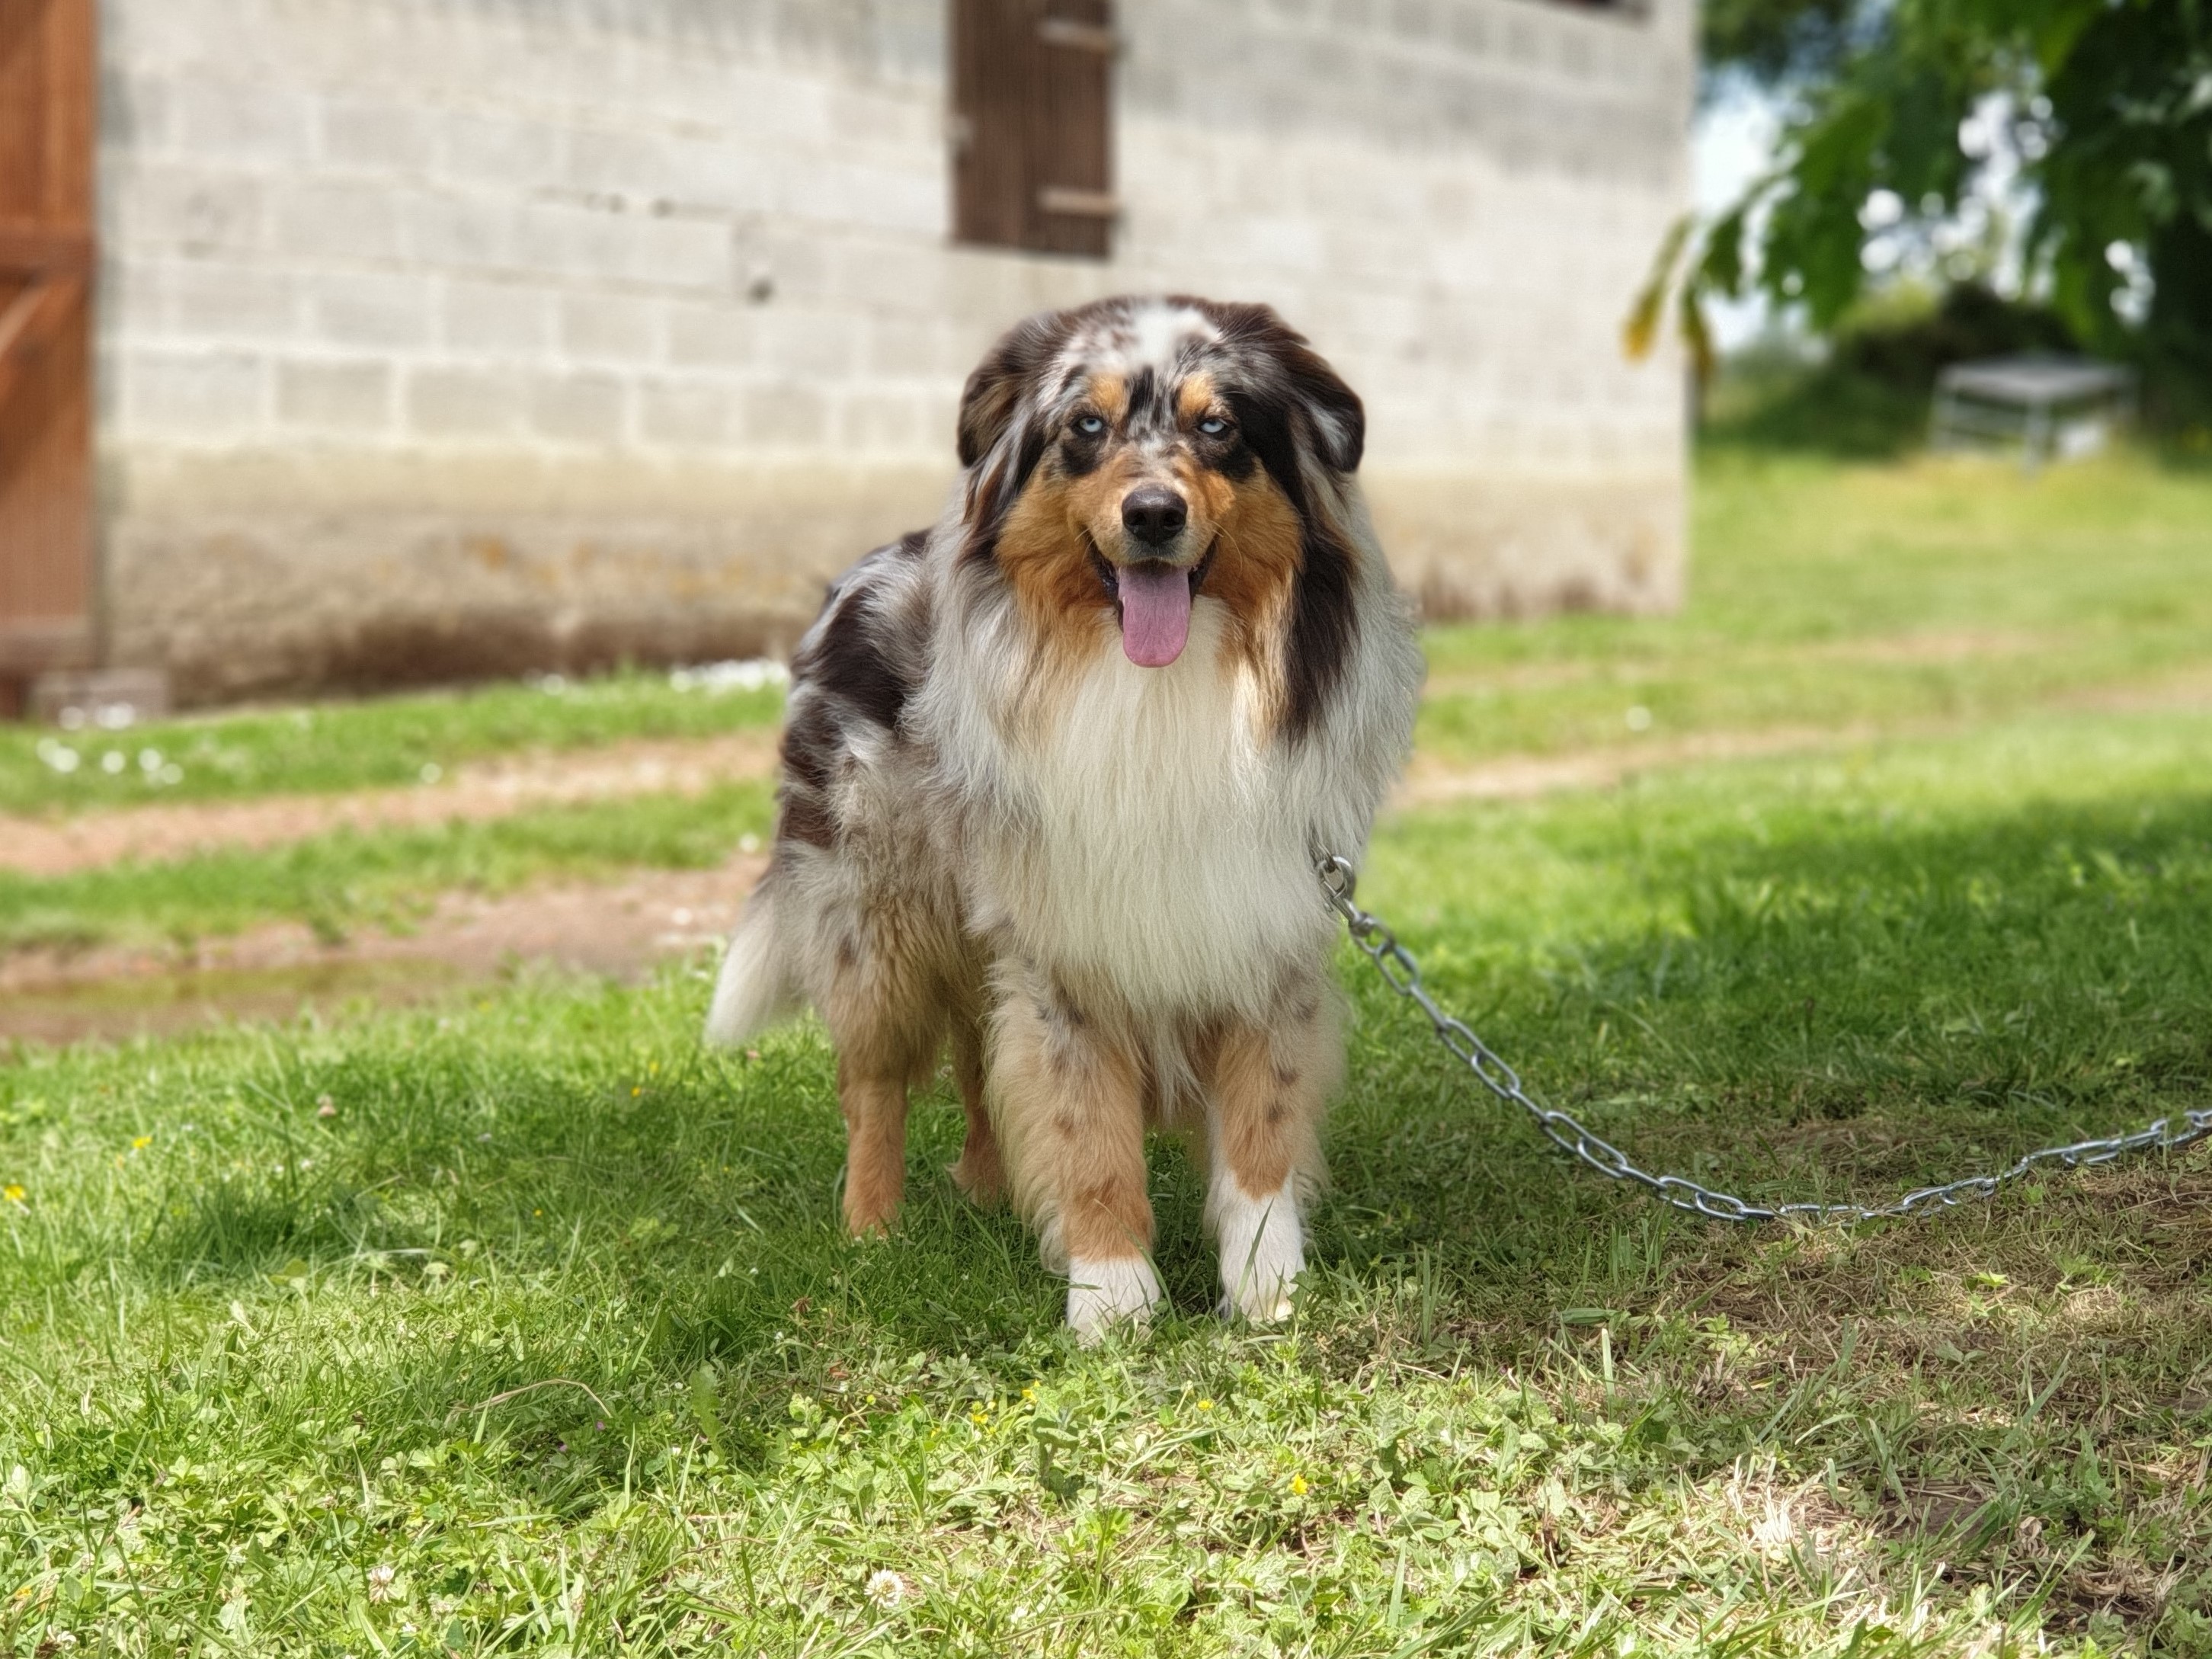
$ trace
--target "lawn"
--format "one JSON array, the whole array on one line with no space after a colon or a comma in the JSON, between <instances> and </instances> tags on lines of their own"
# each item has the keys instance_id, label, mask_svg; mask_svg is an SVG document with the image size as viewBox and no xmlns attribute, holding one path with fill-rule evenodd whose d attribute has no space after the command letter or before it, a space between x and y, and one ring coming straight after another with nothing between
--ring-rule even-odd
<instances>
[{"instance_id":1,"label":"lawn","mask_svg":"<svg viewBox=\"0 0 2212 1659\"><path fill-rule=\"evenodd\" d=\"M2127 454L2030 478L1984 460L1848 468L1808 458L1765 458L1721 452L1702 467L1693 514L1693 600L1679 616L1650 621L1586 615L1528 627L1439 629L1430 639L1431 684L1419 733L1425 756L1449 761L1605 744L1649 745L1696 734L1793 728L1859 735L1945 728L2132 686L2147 691L2192 672L2202 693L2212 640L2212 471L2163 469Z\"/></svg>"},{"instance_id":2,"label":"lawn","mask_svg":"<svg viewBox=\"0 0 2212 1659\"><path fill-rule=\"evenodd\" d=\"M575 681L550 674L526 682L292 708L246 708L107 727L94 724L59 731L0 726L0 812L47 815L149 803L260 798L433 782L465 762L528 750L569 750L631 738L698 738L773 724L781 714L781 677L760 664L728 664L661 674L627 672Z\"/></svg>"},{"instance_id":3,"label":"lawn","mask_svg":"<svg viewBox=\"0 0 2212 1659\"><path fill-rule=\"evenodd\" d=\"M1298 1318L1277 1331L1217 1324L1192 1171L1159 1151L1160 1259L1177 1311L1148 1338L1079 1352L1055 1329L1061 1291L1018 1225L966 1206L944 1178L960 1115L942 1085L917 1109L908 1211L894 1238L841 1238L832 1197L842 1148L828 1046L804 1024L732 1056L698 1048L708 963L633 988L532 976L436 1007L115 1048L16 1051L0 1087L0 1654L374 1654L1972 1655L2212 1654L2212 1154L2047 1179L1990 1206L1851 1231L1730 1230L1677 1216L1577 1170L1466 1082L1347 950L1354 1050ZM1758 1196L1872 1196L2212 1100L2212 708L2189 692L2212 665L2205 480L2130 464L2046 477L1729 465L1707 483L1698 596L1680 618L1638 625L1588 617L1437 635L1425 762L1778 725L1814 729L1802 753L1660 766L1616 788L1405 811L1382 826L1361 892L1419 951L1434 983L1545 1093L1644 1160ZM544 848L526 836L435 878L527 881ZM667 806L647 807L641 860L696 857ZM115 874L114 911L176 871ZM587 851L594 869L627 856L611 829Z\"/></svg>"}]
</instances>

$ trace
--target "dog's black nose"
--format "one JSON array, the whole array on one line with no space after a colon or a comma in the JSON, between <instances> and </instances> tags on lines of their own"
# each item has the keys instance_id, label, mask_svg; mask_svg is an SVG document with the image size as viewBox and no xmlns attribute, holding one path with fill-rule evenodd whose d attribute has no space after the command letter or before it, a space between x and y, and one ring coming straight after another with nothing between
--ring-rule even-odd
<instances>
[{"instance_id":1,"label":"dog's black nose","mask_svg":"<svg viewBox=\"0 0 2212 1659\"><path fill-rule=\"evenodd\" d=\"M1187 504L1177 493L1158 485L1146 485L1132 491L1124 500L1121 516L1126 531L1137 540L1154 546L1169 542L1183 530L1188 520Z\"/></svg>"}]
</instances>

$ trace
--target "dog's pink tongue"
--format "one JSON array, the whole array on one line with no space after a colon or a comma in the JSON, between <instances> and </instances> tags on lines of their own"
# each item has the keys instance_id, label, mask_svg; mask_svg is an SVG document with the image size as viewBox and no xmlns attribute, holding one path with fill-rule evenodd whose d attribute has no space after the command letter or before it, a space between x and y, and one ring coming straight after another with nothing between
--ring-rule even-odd
<instances>
[{"instance_id":1,"label":"dog's pink tongue","mask_svg":"<svg viewBox=\"0 0 2212 1659\"><path fill-rule=\"evenodd\" d=\"M1189 572L1157 562L1141 566L1122 568L1117 574L1125 653L1133 663L1144 667L1162 667L1175 662L1186 646L1192 605Z\"/></svg>"}]
</instances>

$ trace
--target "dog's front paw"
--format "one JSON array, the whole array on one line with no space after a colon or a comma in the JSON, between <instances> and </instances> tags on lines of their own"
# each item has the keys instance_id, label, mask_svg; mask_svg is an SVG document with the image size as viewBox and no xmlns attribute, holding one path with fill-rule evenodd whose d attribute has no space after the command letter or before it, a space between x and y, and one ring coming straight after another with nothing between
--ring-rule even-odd
<instances>
[{"instance_id":1,"label":"dog's front paw","mask_svg":"<svg viewBox=\"0 0 2212 1659\"><path fill-rule=\"evenodd\" d=\"M1153 1308L1164 1298L1162 1287L1151 1261L1142 1255L1104 1260L1077 1258L1071 1261L1066 1321L1085 1346L1098 1342L1114 1326L1125 1324L1139 1328L1149 1324Z\"/></svg>"},{"instance_id":2,"label":"dog's front paw","mask_svg":"<svg viewBox=\"0 0 2212 1659\"><path fill-rule=\"evenodd\" d=\"M1304 1271L1303 1233L1293 1184L1287 1180L1279 1192L1255 1200L1247 1196L1231 1176L1217 1193L1217 1223L1219 1239L1224 1316L1261 1322L1280 1321L1291 1316L1294 1284Z\"/></svg>"}]
</instances>

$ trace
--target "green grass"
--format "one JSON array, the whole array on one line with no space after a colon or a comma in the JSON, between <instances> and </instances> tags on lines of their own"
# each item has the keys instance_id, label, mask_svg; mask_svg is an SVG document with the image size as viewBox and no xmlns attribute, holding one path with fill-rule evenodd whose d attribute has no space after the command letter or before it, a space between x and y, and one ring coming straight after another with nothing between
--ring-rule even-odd
<instances>
[{"instance_id":1,"label":"green grass","mask_svg":"<svg viewBox=\"0 0 2212 1659\"><path fill-rule=\"evenodd\" d=\"M1196 1175L1172 1148L1155 1158L1161 1265L1177 1311L1148 1340L1079 1352L1056 1329L1062 1293L1018 1224L961 1202L945 1177L960 1115L941 1083L916 1109L908 1205L896 1237L855 1245L837 1232L835 1057L811 1024L729 1056L697 1047L706 963L633 990L535 975L433 1005L118 1048L18 1048L0 1062L0 1654L1546 1655L2212 1656L2212 1152L2038 1181L1990 1206L1849 1232L1729 1230L1683 1218L1563 1162L1525 1121L1482 1098L1349 953L1353 1079L1327 1134L1334 1172L1297 1322L1275 1332L1216 1324ZM1433 986L1558 1103L1644 1161L1759 1197L1871 1198L2212 1100L2212 713L2168 695L2212 666L2204 481L2130 461L2045 475L1723 461L1707 473L1695 602L1682 617L1441 632L1424 749L1443 764L1510 750L1631 744L1624 708L1652 710L1651 735L1801 726L1830 733L1817 754L1655 770L1616 790L1408 813L1382 826L1362 891L1420 954ZM278 914L332 929L407 920L442 890L718 859L766 817L762 787L647 800L0 886L0 941L217 931ZM540 744L593 741L568 702L514 690ZM416 707L465 726L467 698L315 711L316 721Z\"/></svg>"},{"instance_id":2,"label":"green grass","mask_svg":"<svg viewBox=\"0 0 2212 1659\"><path fill-rule=\"evenodd\" d=\"M1449 769L1508 755L1601 748L1633 753L1685 738L1786 732L1810 741L1946 729L2101 700L2206 698L2212 657L2212 474L2165 468L2130 454L2026 479L2002 467L1951 464L1880 469L1721 454L1700 472L1691 602L1679 617L1639 620L1585 616L1430 631L1431 681L1418 734L1423 763ZM393 783L516 748L574 749L632 736L704 735L773 720L781 693L678 690L664 677L627 674L548 691L525 686L246 714L131 732L127 742L0 729L0 811L155 799L243 797ZM339 929L409 912L436 890L616 867L697 864L762 825L754 793L738 788L702 813L670 798L610 807L543 809L520 825L325 836L295 851L114 867L50 879L0 875L0 945L228 933L259 920L301 920ZM148 749L185 768L182 783L153 783L136 757ZM38 745L68 740L87 758L65 775L38 758ZM112 750L125 763L111 775L96 761Z\"/></svg>"},{"instance_id":3,"label":"green grass","mask_svg":"<svg viewBox=\"0 0 2212 1659\"><path fill-rule=\"evenodd\" d=\"M773 785L763 781L724 785L697 797L667 795L527 810L502 818L412 829L340 830L264 850L223 849L169 861L118 863L47 878L0 872L0 950L38 945L70 947L106 941L185 943L276 920L303 922L333 939L364 925L403 928L446 891L503 893L538 880L606 877L630 868L708 868L726 860L747 835L765 839L773 821Z\"/></svg>"},{"instance_id":4,"label":"green grass","mask_svg":"<svg viewBox=\"0 0 2212 1659\"><path fill-rule=\"evenodd\" d=\"M1653 620L1574 616L1513 626L1443 628L1430 634L1431 687L1419 734L1423 752L1440 763L1468 763L1502 754L1654 744L1696 733L1792 727L1893 731L1976 721L2124 687L2148 688L2212 656L2212 472L2167 468L2130 453L2028 477L1990 462L1930 462L1881 469L1722 453L1699 466L1689 602L1680 616Z\"/></svg>"},{"instance_id":5,"label":"green grass","mask_svg":"<svg viewBox=\"0 0 2212 1659\"><path fill-rule=\"evenodd\" d=\"M632 672L576 681L547 676L535 682L284 709L255 709L149 722L117 732L89 727L73 732L0 726L0 813L46 813L163 801L225 799L416 783L469 761L525 749L567 750L635 738L691 738L771 725L781 716L781 689L720 689L672 676Z\"/></svg>"},{"instance_id":6,"label":"green grass","mask_svg":"<svg viewBox=\"0 0 2212 1659\"><path fill-rule=\"evenodd\" d=\"M1316 1270L1297 1323L1277 1333L1215 1325L1193 1171L1160 1153L1161 1261L1178 1311L1149 1341L1078 1352L1054 1329L1060 1293L1018 1226L958 1201L943 1175L958 1115L941 1087L918 1109L909 1208L897 1237L856 1246L835 1230L841 1137L827 1044L805 1024L732 1057L698 1049L703 967L638 991L539 981L433 1012L73 1054L25 1053L0 1078L0 1650L28 1653L67 1629L84 1652L581 1653L1765 1654L2212 1653L2212 1244L2205 1156L2046 1182L1992 1208L1850 1234L1728 1231L1686 1222L1574 1170L1452 1074L1401 1007L1356 975L1353 1081L1328 1136L1337 1187L1316 1221ZM1836 760L1704 768L1603 794L1408 816L1380 836L1367 894L1534 1085L1643 1157L1753 1193L1869 1195L2206 1099L2212 1073L2212 719L2037 716L1966 739L1881 745Z\"/></svg>"}]
</instances>

